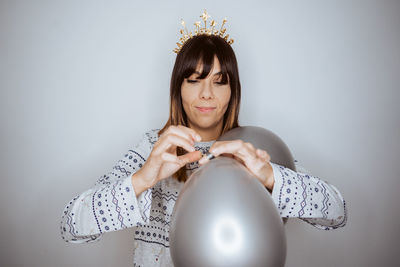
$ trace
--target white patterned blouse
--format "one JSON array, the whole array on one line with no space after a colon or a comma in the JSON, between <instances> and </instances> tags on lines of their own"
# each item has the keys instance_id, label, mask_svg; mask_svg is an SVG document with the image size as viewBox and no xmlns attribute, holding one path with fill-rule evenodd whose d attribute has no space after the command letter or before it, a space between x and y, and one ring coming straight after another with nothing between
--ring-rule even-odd
<instances>
[{"instance_id":1,"label":"white patterned blouse","mask_svg":"<svg viewBox=\"0 0 400 267\"><path fill-rule=\"evenodd\" d=\"M93 187L81 193L68 202L63 211L60 228L62 240L72 243L86 243L99 241L104 233L120 230L130 227L134 227L134 241L133 266L173 266L169 250L169 231L171 216L175 202L184 183L170 177L162 180L136 197L131 181L131 176L142 167L152 150L154 144L158 139L158 129L151 129L143 134L143 138L118 161L112 169L97 180ZM295 163L297 172L277 164L270 162L273 168L275 183L272 192L272 198L282 218L298 218L319 229L330 230L345 226L347 219L347 210L345 201L338 189L334 186L312 175L300 165L295 158ZM215 141L195 142L195 149L206 152ZM198 162L186 165L188 176L199 167Z\"/></svg>"}]
</instances>

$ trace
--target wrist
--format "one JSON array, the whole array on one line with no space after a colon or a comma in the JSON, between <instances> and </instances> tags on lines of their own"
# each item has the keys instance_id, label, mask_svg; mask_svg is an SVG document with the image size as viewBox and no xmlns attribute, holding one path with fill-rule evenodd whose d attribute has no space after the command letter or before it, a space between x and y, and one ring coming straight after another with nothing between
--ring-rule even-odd
<instances>
[{"instance_id":1,"label":"wrist","mask_svg":"<svg viewBox=\"0 0 400 267\"><path fill-rule=\"evenodd\" d=\"M133 186L136 193L136 196L140 195L140 194L153 186L153 184L146 179L142 169L139 170L131 176L131 178L132 186Z\"/></svg>"},{"instance_id":2,"label":"wrist","mask_svg":"<svg viewBox=\"0 0 400 267\"><path fill-rule=\"evenodd\" d=\"M265 184L265 186L271 193L273 191L274 183L275 181L274 180L270 183Z\"/></svg>"},{"instance_id":3,"label":"wrist","mask_svg":"<svg viewBox=\"0 0 400 267\"><path fill-rule=\"evenodd\" d=\"M268 171L269 175L266 180L264 184L264 185L268 190L272 192L274 185L275 182L273 168L271 164L269 163L267 164L268 168Z\"/></svg>"}]
</instances>

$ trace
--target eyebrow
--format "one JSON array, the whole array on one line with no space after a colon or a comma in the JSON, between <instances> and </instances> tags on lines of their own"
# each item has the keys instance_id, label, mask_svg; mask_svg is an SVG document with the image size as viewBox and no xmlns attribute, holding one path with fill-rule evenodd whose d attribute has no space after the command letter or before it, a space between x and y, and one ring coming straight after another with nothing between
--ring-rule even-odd
<instances>
[{"instance_id":1,"label":"eyebrow","mask_svg":"<svg viewBox=\"0 0 400 267\"><path fill-rule=\"evenodd\" d=\"M213 74L215 75L213 76L218 75L222 74L221 70L220 72ZM201 74L201 73L197 71L193 72L199 75Z\"/></svg>"}]
</instances>

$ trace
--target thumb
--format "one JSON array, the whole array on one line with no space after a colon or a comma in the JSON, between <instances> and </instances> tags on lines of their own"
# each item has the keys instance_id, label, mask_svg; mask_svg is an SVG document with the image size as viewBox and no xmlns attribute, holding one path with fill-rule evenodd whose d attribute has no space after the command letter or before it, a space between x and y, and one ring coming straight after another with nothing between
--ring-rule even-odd
<instances>
[{"instance_id":1,"label":"thumb","mask_svg":"<svg viewBox=\"0 0 400 267\"><path fill-rule=\"evenodd\" d=\"M181 162L181 166L183 166L188 163L195 162L193 161L197 161L202 157L202 153L199 151L192 151L194 152L189 152L185 154L178 157L179 161Z\"/></svg>"}]
</instances>

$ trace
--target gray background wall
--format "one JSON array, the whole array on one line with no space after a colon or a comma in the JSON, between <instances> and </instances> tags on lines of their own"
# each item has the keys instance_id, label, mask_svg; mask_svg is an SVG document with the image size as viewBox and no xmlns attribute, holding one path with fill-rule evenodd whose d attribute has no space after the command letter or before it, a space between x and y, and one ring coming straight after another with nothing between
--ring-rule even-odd
<instances>
[{"instance_id":1,"label":"gray background wall","mask_svg":"<svg viewBox=\"0 0 400 267\"><path fill-rule=\"evenodd\" d=\"M399 172L400 128L398 107L400 74L400 1L217 1L98 1L10 1L0 0L0 80L1 166L0 221L1 233L0 266L130 266L132 261L133 228L106 234L99 243L82 245L64 243L60 237L59 226L62 210L72 197L87 189L125 153L129 146L136 143L145 130L163 125L167 118L169 82L176 54L172 52L179 37L180 17L192 26L204 9L220 24L224 16L228 16L227 31L235 40L233 47L237 55L243 94L240 118L241 125L258 125L274 131L288 144L294 155L312 174L337 186L347 201L349 212L348 222L345 228L329 231L319 230L295 218L287 224L288 245L287 266L399 266Z\"/></svg>"}]
</instances>

